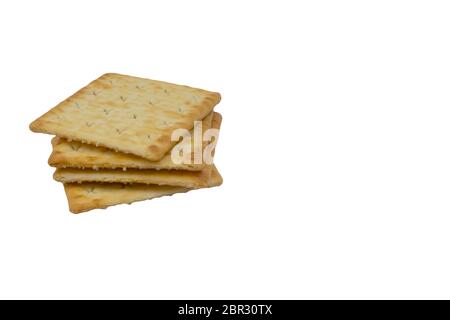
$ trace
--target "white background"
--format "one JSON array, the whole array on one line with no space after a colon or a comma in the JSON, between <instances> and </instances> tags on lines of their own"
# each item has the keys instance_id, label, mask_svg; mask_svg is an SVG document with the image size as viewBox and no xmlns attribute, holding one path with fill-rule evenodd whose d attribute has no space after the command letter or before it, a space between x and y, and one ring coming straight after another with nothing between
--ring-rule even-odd
<instances>
[{"instance_id":1,"label":"white background","mask_svg":"<svg viewBox=\"0 0 450 320\"><path fill-rule=\"evenodd\" d=\"M0 223L0 298L309 298L450 298L450 43L450 6L448 1L240 1L127 1L0 1L0 61L2 164ZM30 133L28 123L104 72L118 72L221 91L224 100L217 107L224 119L215 161L225 180L222 187L74 215L69 213L62 185L52 180L52 169L46 164L50 149L50 136Z\"/></svg>"}]
</instances>

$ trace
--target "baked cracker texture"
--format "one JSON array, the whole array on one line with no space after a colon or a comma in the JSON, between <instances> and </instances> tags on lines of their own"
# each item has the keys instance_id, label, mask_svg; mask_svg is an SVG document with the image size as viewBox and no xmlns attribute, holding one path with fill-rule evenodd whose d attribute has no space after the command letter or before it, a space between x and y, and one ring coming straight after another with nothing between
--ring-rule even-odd
<instances>
[{"instance_id":1,"label":"baked cracker texture","mask_svg":"<svg viewBox=\"0 0 450 320\"><path fill-rule=\"evenodd\" d=\"M69 203L69 210L73 213L79 213L95 209L103 209L110 206L127 203L130 204L137 201L141 201L188 191L193 190L189 188L173 186L165 186L138 184L127 185L116 183L110 183L106 184L98 183L69 183L64 185L65 192ZM212 187L221 185L223 181L221 176L215 166L213 166L212 173L207 187Z\"/></svg>"},{"instance_id":2,"label":"baked cracker texture","mask_svg":"<svg viewBox=\"0 0 450 320\"><path fill-rule=\"evenodd\" d=\"M177 143L171 140L171 135L174 130L180 128L191 130L194 125L194 121L200 121L206 117L220 100L220 94L196 88L136 77L112 73L107 73L92 82L31 123L30 127L31 131L51 134L64 138L136 155L152 161L158 161Z\"/></svg>"},{"instance_id":3,"label":"baked cracker texture","mask_svg":"<svg viewBox=\"0 0 450 320\"><path fill-rule=\"evenodd\" d=\"M94 169L101 168L113 169L118 168L159 169L176 170L186 170L199 171L205 168L206 164L202 163L198 164L193 163L179 164L173 163L170 151L164 155L164 157L158 161L151 161L134 155L118 152L102 147L98 147L76 141L69 142L65 139L58 137L53 137L52 142L53 149L48 161L49 165L54 167L61 168L71 167L72 168L90 168ZM205 132L208 128L220 129L222 118L220 114L216 112L212 112L202 120L202 127ZM206 140L201 145L202 148L207 145ZM194 145L195 136L193 136L192 145ZM193 159L193 153L190 158Z\"/></svg>"},{"instance_id":4,"label":"baked cracker texture","mask_svg":"<svg viewBox=\"0 0 450 320\"><path fill-rule=\"evenodd\" d=\"M64 183L98 182L109 183L121 183L128 184L133 183L162 185L181 186L190 188L203 187L207 187L211 173L211 166L207 166L206 168L200 171L168 170L157 170L151 169L147 170L137 169L129 169L125 170L119 169L101 169L101 170L69 168L57 168L54 175L54 180Z\"/></svg>"}]
</instances>

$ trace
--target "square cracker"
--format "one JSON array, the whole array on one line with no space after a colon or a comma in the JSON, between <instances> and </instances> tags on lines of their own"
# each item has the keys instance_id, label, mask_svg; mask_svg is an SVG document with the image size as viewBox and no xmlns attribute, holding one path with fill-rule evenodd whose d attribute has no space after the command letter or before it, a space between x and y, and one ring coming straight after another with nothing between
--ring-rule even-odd
<instances>
[{"instance_id":1,"label":"square cracker","mask_svg":"<svg viewBox=\"0 0 450 320\"><path fill-rule=\"evenodd\" d=\"M48 160L49 165L60 168L70 167L75 168L107 168L109 169L122 168L155 169L188 170L198 171L205 168L206 164L203 163L199 164L177 164L172 161L170 151L160 161L152 161L136 156L115 151L102 147L97 147L76 141L69 141L55 136L52 141L53 150ZM213 112L208 115L202 122L202 127L203 131L207 130L211 127L216 129L220 129L222 118L219 113ZM195 135L192 135L193 139L194 144Z\"/></svg>"},{"instance_id":2,"label":"square cracker","mask_svg":"<svg viewBox=\"0 0 450 320\"><path fill-rule=\"evenodd\" d=\"M117 74L109 73L103 75L86 86L31 123L29 128L33 131L52 134L65 138L105 147L121 152L134 154L153 161L160 160L177 142L171 140L171 135L174 130L181 128L189 130L193 128L195 121L201 120L206 117L220 100L220 94L190 87L152 80Z\"/></svg>"},{"instance_id":3,"label":"square cracker","mask_svg":"<svg viewBox=\"0 0 450 320\"><path fill-rule=\"evenodd\" d=\"M103 209L110 206L127 203L130 204L133 202L151 199L158 197L189 191L194 189L171 186L163 186L135 184L130 185L116 184L86 183L78 184L72 183L70 184L64 184L64 186L70 210L73 213L79 213L95 209ZM221 185L223 181L215 166L213 166L211 177L207 187L212 187Z\"/></svg>"}]
</instances>

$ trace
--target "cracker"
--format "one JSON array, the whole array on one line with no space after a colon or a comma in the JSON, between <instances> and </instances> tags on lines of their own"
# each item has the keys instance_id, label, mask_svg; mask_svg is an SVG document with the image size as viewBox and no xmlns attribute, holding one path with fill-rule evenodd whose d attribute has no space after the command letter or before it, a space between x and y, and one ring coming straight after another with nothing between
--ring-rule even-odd
<instances>
[{"instance_id":1,"label":"cracker","mask_svg":"<svg viewBox=\"0 0 450 320\"><path fill-rule=\"evenodd\" d=\"M56 181L64 183L100 182L103 183L117 183L130 184L134 183L162 185L179 186L190 188L203 187L207 186L211 173L212 166L208 166L200 171L166 170L153 170L129 169L125 170L119 169L103 169L99 170L87 169L84 170L75 168L57 168L53 176Z\"/></svg>"},{"instance_id":2,"label":"cracker","mask_svg":"<svg viewBox=\"0 0 450 320\"><path fill-rule=\"evenodd\" d=\"M194 122L205 118L220 100L220 94L199 89L158 81L117 74L108 73L95 80L30 124L31 131L53 134L61 137L136 155L154 161L160 160L177 142L171 140L171 135L174 130L180 128L189 130L193 128Z\"/></svg>"},{"instance_id":3,"label":"cracker","mask_svg":"<svg viewBox=\"0 0 450 320\"><path fill-rule=\"evenodd\" d=\"M53 150L48 161L49 165L60 168L70 167L75 168L110 168L108 169L123 168L154 169L187 170L200 171L207 165L203 163L199 164L177 164L172 161L170 152L165 155L160 161L152 161L136 156L115 151L105 148L86 144L76 141L69 142L65 139L55 137L52 141ZM209 114L202 122L203 132L212 127L219 130L222 118L219 113L214 112Z\"/></svg>"},{"instance_id":4,"label":"cracker","mask_svg":"<svg viewBox=\"0 0 450 320\"><path fill-rule=\"evenodd\" d=\"M113 184L89 183L78 184L64 184L66 195L68 200L69 208L72 213L79 213L95 209L103 209L110 206L127 203L130 204L137 201L141 201L188 191L193 190L188 188L171 186L142 185L136 184L131 185ZM212 187L221 185L223 180L214 165L212 172L211 178L207 187Z\"/></svg>"}]
</instances>

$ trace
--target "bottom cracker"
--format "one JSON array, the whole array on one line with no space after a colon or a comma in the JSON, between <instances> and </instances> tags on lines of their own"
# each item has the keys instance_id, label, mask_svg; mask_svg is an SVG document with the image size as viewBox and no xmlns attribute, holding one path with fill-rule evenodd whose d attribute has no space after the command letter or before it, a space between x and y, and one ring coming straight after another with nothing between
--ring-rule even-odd
<instances>
[{"instance_id":1,"label":"bottom cracker","mask_svg":"<svg viewBox=\"0 0 450 320\"><path fill-rule=\"evenodd\" d=\"M69 210L73 213L79 213L95 209L103 209L110 206L127 203L129 204L138 201L146 200L155 198L189 191L194 189L182 187L157 185L133 184L126 185L117 183L66 183L64 186L69 206ZM213 166L211 176L207 187L212 187L221 185L223 180L215 166Z\"/></svg>"}]
</instances>

